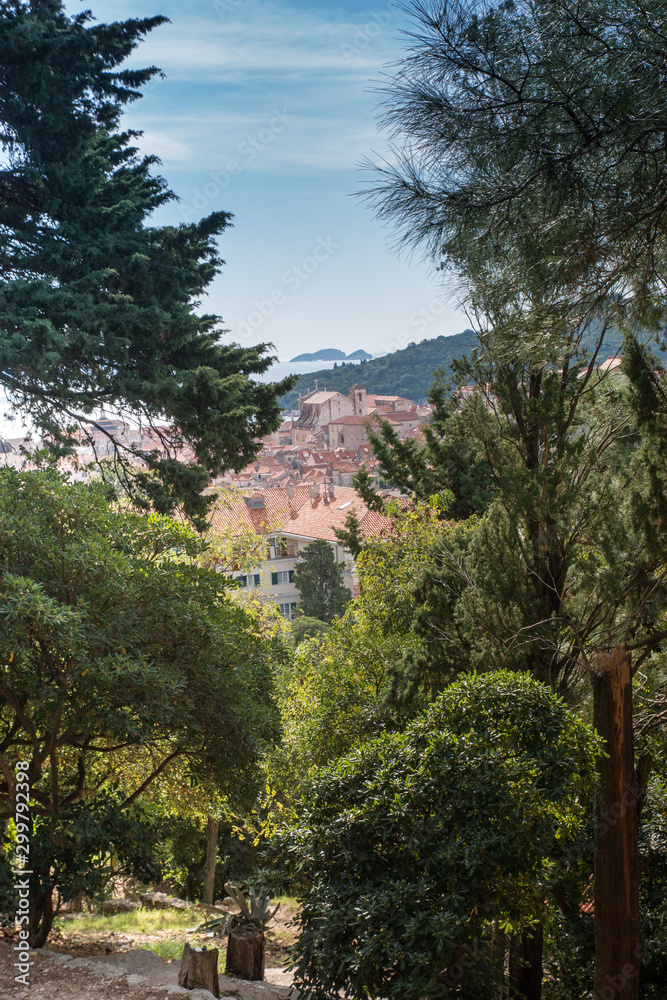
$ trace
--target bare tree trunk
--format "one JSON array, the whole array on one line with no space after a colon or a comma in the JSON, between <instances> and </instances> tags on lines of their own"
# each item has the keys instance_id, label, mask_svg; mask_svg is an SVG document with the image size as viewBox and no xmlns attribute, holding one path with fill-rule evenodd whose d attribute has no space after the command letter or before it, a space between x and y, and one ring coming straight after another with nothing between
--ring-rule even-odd
<instances>
[{"instance_id":1,"label":"bare tree trunk","mask_svg":"<svg viewBox=\"0 0 667 1000\"><path fill-rule=\"evenodd\" d=\"M203 900L205 904L212 905L214 901L214 895L215 875L219 821L209 816L207 827L207 845Z\"/></svg>"},{"instance_id":2,"label":"bare tree trunk","mask_svg":"<svg viewBox=\"0 0 667 1000\"><path fill-rule=\"evenodd\" d=\"M632 710L632 678L630 661L624 646L619 646L611 654L599 653L593 661L594 726L604 742L605 757L598 758L598 791L596 805L596 831L594 905L596 958L595 965L595 999L602 1000L613 996L613 1000L638 1000L641 957L639 909L638 819L640 794L635 773Z\"/></svg>"},{"instance_id":3,"label":"bare tree trunk","mask_svg":"<svg viewBox=\"0 0 667 1000\"><path fill-rule=\"evenodd\" d=\"M187 942L184 947L178 982L180 986L190 990L199 989L208 990L214 997L219 998L219 984L217 968L219 952L217 948L209 951L205 949L199 950L192 948Z\"/></svg>"},{"instance_id":4,"label":"bare tree trunk","mask_svg":"<svg viewBox=\"0 0 667 1000\"><path fill-rule=\"evenodd\" d=\"M225 973L239 978L254 981L263 981L265 968L265 935L259 927L250 923L236 924L232 919L232 925L229 933Z\"/></svg>"},{"instance_id":5,"label":"bare tree trunk","mask_svg":"<svg viewBox=\"0 0 667 1000\"><path fill-rule=\"evenodd\" d=\"M541 1000L542 996L543 966L543 926L540 922L532 928L513 938L510 944L509 961L509 974L510 984L514 989L516 997L522 1000Z\"/></svg>"},{"instance_id":6,"label":"bare tree trunk","mask_svg":"<svg viewBox=\"0 0 667 1000\"><path fill-rule=\"evenodd\" d=\"M55 916L53 905L53 890L50 883L47 889L32 896L30 901L29 948L34 949L44 947L50 934ZM48 876L48 870L40 873Z\"/></svg>"},{"instance_id":7,"label":"bare tree trunk","mask_svg":"<svg viewBox=\"0 0 667 1000\"><path fill-rule=\"evenodd\" d=\"M85 895L83 891L79 890L72 898L70 906L70 912L75 913L79 913L83 912L83 910Z\"/></svg>"}]
</instances>

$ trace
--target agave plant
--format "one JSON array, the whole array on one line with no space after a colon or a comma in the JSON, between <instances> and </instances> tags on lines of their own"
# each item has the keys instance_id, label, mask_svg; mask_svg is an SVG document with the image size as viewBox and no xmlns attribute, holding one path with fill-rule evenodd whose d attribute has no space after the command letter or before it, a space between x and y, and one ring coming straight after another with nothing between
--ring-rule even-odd
<instances>
[{"instance_id":1,"label":"agave plant","mask_svg":"<svg viewBox=\"0 0 667 1000\"><path fill-rule=\"evenodd\" d=\"M212 917L197 928L198 932L209 931L216 935L225 936L229 931L232 918L236 916L237 922L254 924L264 931L279 909L280 903L271 910L270 906L272 897L269 893L256 893L253 887L249 888L247 898L239 885L230 882L225 884L225 888L230 895L222 901L224 906L239 906L241 913L237 914L230 913L227 909L208 905L204 907Z\"/></svg>"},{"instance_id":2,"label":"agave plant","mask_svg":"<svg viewBox=\"0 0 667 1000\"><path fill-rule=\"evenodd\" d=\"M257 894L253 887L249 888L247 896L237 884L229 882L224 885L231 899L241 910L240 919L242 923L253 923L263 931L267 929L268 924L275 916L281 904L276 905L271 911L271 894L261 892Z\"/></svg>"}]
</instances>

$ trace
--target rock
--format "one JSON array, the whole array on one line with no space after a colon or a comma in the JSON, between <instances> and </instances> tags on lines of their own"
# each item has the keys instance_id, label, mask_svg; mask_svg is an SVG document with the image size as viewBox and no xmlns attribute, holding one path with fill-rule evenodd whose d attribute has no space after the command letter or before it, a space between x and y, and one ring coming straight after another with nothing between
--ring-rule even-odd
<instances>
[{"instance_id":1,"label":"rock","mask_svg":"<svg viewBox=\"0 0 667 1000\"><path fill-rule=\"evenodd\" d=\"M131 974L127 976L127 982L129 986L138 986L148 984L149 980L144 976L137 974Z\"/></svg>"},{"instance_id":2,"label":"rock","mask_svg":"<svg viewBox=\"0 0 667 1000\"><path fill-rule=\"evenodd\" d=\"M62 964L73 961L72 955L53 952L47 949L39 949L40 954L46 955L53 964Z\"/></svg>"},{"instance_id":3,"label":"rock","mask_svg":"<svg viewBox=\"0 0 667 1000\"><path fill-rule=\"evenodd\" d=\"M215 996L210 991L203 989L197 989L188 991L188 996L194 1000L216 1000Z\"/></svg>"},{"instance_id":4,"label":"rock","mask_svg":"<svg viewBox=\"0 0 667 1000\"><path fill-rule=\"evenodd\" d=\"M125 912L130 912L141 907L140 902L135 902L121 898L114 898L103 901L101 905L101 912L106 915L112 915Z\"/></svg>"},{"instance_id":5,"label":"rock","mask_svg":"<svg viewBox=\"0 0 667 1000\"><path fill-rule=\"evenodd\" d=\"M282 968L268 968L265 970L264 981L267 983L287 987L291 987L293 983L294 974Z\"/></svg>"},{"instance_id":6,"label":"rock","mask_svg":"<svg viewBox=\"0 0 667 1000\"><path fill-rule=\"evenodd\" d=\"M155 987L162 986L177 985L180 962L169 963L147 949L133 949L123 952L113 953L109 955L99 955L91 956L88 960L91 966L95 966L99 970L118 977L139 975L150 985Z\"/></svg>"},{"instance_id":7,"label":"rock","mask_svg":"<svg viewBox=\"0 0 667 1000\"><path fill-rule=\"evenodd\" d=\"M189 904L184 900L159 892L151 892L143 894L139 897L144 906L151 908L164 909L171 908L179 910L185 910L189 908Z\"/></svg>"},{"instance_id":8,"label":"rock","mask_svg":"<svg viewBox=\"0 0 667 1000\"><path fill-rule=\"evenodd\" d=\"M231 994L242 1000L291 1000L295 995L294 991L289 987L275 985L262 981L248 981L222 975L219 978L219 990L222 995Z\"/></svg>"}]
</instances>

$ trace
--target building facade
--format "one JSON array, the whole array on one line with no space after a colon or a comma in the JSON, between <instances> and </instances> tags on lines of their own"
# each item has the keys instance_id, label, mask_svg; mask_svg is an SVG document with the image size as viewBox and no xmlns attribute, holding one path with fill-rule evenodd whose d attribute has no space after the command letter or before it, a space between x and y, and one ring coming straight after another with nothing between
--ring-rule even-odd
<instances>
[{"instance_id":1,"label":"building facade","mask_svg":"<svg viewBox=\"0 0 667 1000\"><path fill-rule=\"evenodd\" d=\"M284 616L291 618L297 610L301 597L293 581L295 567L300 553L310 542L322 538L331 545L336 562L343 564L344 582L354 597L359 592L355 560L337 541L333 528L343 528L349 512L354 510L364 535L388 535L391 531L391 520L368 509L354 489L347 487L311 485L268 489L256 489L248 492L224 491L210 513L212 538L218 532L228 534L238 530L239 536L250 530L266 536L266 556L264 561L250 571L233 573L233 578L243 587L252 590L255 595L276 605Z\"/></svg>"}]
</instances>

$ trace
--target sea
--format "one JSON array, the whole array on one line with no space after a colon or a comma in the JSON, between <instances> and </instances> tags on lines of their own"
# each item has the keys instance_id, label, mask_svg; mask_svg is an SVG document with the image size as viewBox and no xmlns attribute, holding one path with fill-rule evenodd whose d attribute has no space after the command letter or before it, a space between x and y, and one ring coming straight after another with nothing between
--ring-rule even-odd
<instances>
[{"instance_id":1,"label":"sea","mask_svg":"<svg viewBox=\"0 0 667 1000\"><path fill-rule=\"evenodd\" d=\"M325 370L333 370L334 362L324 362L320 361L310 362L298 362L280 361L273 364L269 370L263 375L257 377L257 381L268 382L274 382L279 381L291 374L306 375ZM344 364L356 364L361 363L357 360L347 361ZM341 364L340 360L337 364Z\"/></svg>"}]
</instances>

